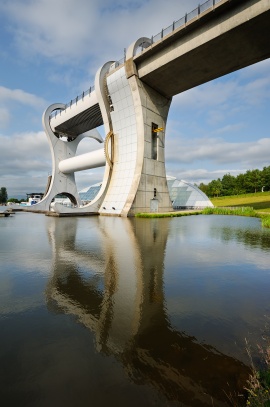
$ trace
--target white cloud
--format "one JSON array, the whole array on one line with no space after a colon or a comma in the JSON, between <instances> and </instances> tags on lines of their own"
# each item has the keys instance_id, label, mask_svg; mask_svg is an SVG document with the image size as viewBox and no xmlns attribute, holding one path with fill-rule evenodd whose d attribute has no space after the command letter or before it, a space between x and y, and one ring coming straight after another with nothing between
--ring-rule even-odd
<instances>
[{"instance_id":1,"label":"white cloud","mask_svg":"<svg viewBox=\"0 0 270 407\"><path fill-rule=\"evenodd\" d=\"M47 102L42 98L33 94L26 92L20 89L11 89L1 86L0 87L0 103L16 102L21 104L30 106L38 109L43 108L46 106Z\"/></svg>"},{"instance_id":2,"label":"white cloud","mask_svg":"<svg viewBox=\"0 0 270 407\"><path fill-rule=\"evenodd\" d=\"M226 174L230 173L231 175L236 176L241 173L245 173L247 171L242 169L237 169L227 168L220 170L214 170L212 171L205 168L191 169L179 168L175 169L170 167L170 165L167 165L167 171L168 175L174 176L179 180L181 179L193 183L199 184L202 182L207 184L214 179L222 178Z\"/></svg>"},{"instance_id":3,"label":"white cloud","mask_svg":"<svg viewBox=\"0 0 270 407\"><path fill-rule=\"evenodd\" d=\"M97 28L96 17L96 1L87 2L89 1L80 0L75 2L71 0L59 0L56 2L52 0L23 1L16 1L10 2L6 2L4 9L11 20L15 40L20 49L27 53L33 52L49 57L77 57L82 51L86 44L89 31L89 27Z\"/></svg>"},{"instance_id":4,"label":"white cloud","mask_svg":"<svg viewBox=\"0 0 270 407\"><path fill-rule=\"evenodd\" d=\"M254 64L250 66L239 71L239 73L243 79L248 79L259 76L267 76L269 75L270 67L270 59L266 59L266 60L259 62L261 63Z\"/></svg>"},{"instance_id":5,"label":"white cloud","mask_svg":"<svg viewBox=\"0 0 270 407\"><path fill-rule=\"evenodd\" d=\"M253 105L252 106L261 104L264 101L269 98L270 83L270 79L269 75L266 77L260 77L250 82L246 85L239 89L239 93L241 96L240 100L242 102L246 101L249 105Z\"/></svg>"},{"instance_id":6,"label":"white cloud","mask_svg":"<svg viewBox=\"0 0 270 407\"><path fill-rule=\"evenodd\" d=\"M78 191L79 191L86 187L94 184L103 181L104 172L104 168L97 168L97 169L86 171L79 172L75 173L76 184Z\"/></svg>"},{"instance_id":7,"label":"white cloud","mask_svg":"<svg viewBox=\"0 0 270 407\"><path fill-rule=\"evenodd\" d=\"M270 138L264 138L250 142L227 142L222 139L210 138L186 140L186 139L181 138L177 140L175 139L167 143L166 156L167 163L180 163L178 165L195 163L199 161L209 161L216 165L223 165L228 163L233 164L237 164L241 161L241 165L248 168L261 167L269 162Z\"/></svg>"},{"instance_id":8,"label":"white cloud","mask_svg":"<svg viewBox=\"0 0 270 407\"><path fill-rule=\"evenodd\" d=\"M244 82L240 72L234 77L229 76L225 79L213 81L198 87L189 90L174 97L173 102L174 106L183 109L192 108L194 112L212 108L226 110L229 108L228 103L230 106L230 111L240 106L242 110L244 106L249 107L263 103L265 100L270 98L269 94L270 88L270 81L269 72L264 76L256 78L249 78L249 81Z\"/></svg>"},{"instance_id":9,"label":"white cloud","mask_svg":"<svg viewBox=\"0 0 270 407\"><path fill-rule=\"evenodd\" d=\"M236 124L229 124L223 127L219 128L215 130L215 134L230 133L232 133L236 131L241 130L245 128L245 124L243 123L238 123Z\"/></svg>"},{"instance_id":10,"label":"white cloud","mask_svg":"<svg viewBox=\"0 0 270 407\"><path fill-rule=\"evenodd\" d=\"M236 94L237 87L237 83L233 79L228 81L224 82L213 81L207 84L197 87L193 88L174 97L174 104L182 108L192 107L195 111L198 109L203 109L215 106L214 107L222 105L227 102L229 98L230 98Z\"/></svg>"},{"instance_id":11,"label":"white cloud","mask_svg":"<svg viewBox=\"0 0 270 407\"><path fill-rule=\"evenodd\" d=\"M9 109L3 108L5 107L0 107L0 126L1 128L5 128L9 123L10 119L10 114L8 110Z\"/></svg>"},{"instance_id":12,"label":"white cloud","mask_svg":"<svg viewBox=\"0 0 270 407\"><path fill-rule=\"evenodd\" d=\"M25 178L34 174L39 174L51 169L51 163L49 146L44 132L32 133L15 134L9 137L0 135L1 154L0 167L0 173L2 174L2 178L6 178L6 176L12 175L12 176L20 174Z\"/></svg>"},{"instance_id":13,"label":"white cloud","mask_svg":"<svg viewBox=\"0 0 270 407\"><path fill-rule=\"evenodd\" d=\"M173 20L180 18L188 11L197 6L197 2L193 0L183 0L180 5L178 0L170 0L169 5L162 0L150 0L146 2L132 1L117 1L113 3L108 0L90 0L60 0L56 2L52 0L26 0L22 3L18 0L11 1L4 1L0 8L8 17L10 21L10 28L19 49L27 55L34 53L50 58L55 58L60 62L77 63L77 59L95 55L99 63L104 63L108 57L115 59L122 58L123 49L139 37L155 35L168 25L172 24Z\"/></svg>"}]
</instances>

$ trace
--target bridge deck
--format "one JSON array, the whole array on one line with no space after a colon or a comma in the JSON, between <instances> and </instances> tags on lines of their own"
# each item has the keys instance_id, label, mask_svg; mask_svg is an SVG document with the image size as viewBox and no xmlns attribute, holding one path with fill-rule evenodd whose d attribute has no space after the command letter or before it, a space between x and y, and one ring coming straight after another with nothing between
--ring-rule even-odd
<instances>
[{"instance_id":1,"label":"bridge deck","mask_svg":"<svg viewBox=\"0 0 270 407\"><path fill-rule=\"evenodd\" d=\"M102 114L97 99L96 92L92 91L91 93L87 94L79 100L75 100L66 107L66 109L59 112L55 115L53 114L50 120L50 124L53 131L59 133L65 134L69 136L75 137L85 132L95 128L103 124Z\"/></svg>"},{"instance_id":2,"label":"bridge deck","mask_svg":"<svg viewBox=\"0 0 270 407\"><path fill-rule=\"evenodd\" d=\"M269 40L270 32L270 4L268 0L223 0L213 8L192 20L185 26L178 29L152 45L134 58L138 73L141 80L165 96L170 97L214 79L270 57L270 44Z\"/></svg>"}]
</instances>

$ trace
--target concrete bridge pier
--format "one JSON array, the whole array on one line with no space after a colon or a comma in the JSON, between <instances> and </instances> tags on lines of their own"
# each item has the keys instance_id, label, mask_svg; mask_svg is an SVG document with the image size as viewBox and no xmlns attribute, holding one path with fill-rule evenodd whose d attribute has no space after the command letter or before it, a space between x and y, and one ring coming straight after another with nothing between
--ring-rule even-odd
<instances>
[{"instance_id":1,"label":"concrete bridge pier","mask_svg":"<svg viewBox=\"0 0 270 407\"><path fill-rule=\"evenodd\" d=\"M137 49L140 45L148 46L151 41L147 38L141 38L129 46L126 55L126 63L118 68L113 67L107 77L107 86L110 103L110 115L114 138L113 170L107 193L99 211L101 215L131 216L139 212L157 212L172 211L167 184L165 166L165 131L168 112L171 102L171 98L166 98L145 84L139 79L133 59Z\"/></svg>"}]
</instances>

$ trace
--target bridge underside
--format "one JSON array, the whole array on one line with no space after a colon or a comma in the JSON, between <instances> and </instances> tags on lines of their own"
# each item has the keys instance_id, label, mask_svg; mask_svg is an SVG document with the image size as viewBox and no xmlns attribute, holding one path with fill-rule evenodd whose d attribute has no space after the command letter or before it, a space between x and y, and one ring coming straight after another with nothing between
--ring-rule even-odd
<instances>
[{"instance_id":1,"label":"bridge underside","mask_svg":"<svg viewBox=\"0 0 270 407\"><path fill-rule=\"evenodd\" d=\"M94 105L74 116L68 120L55 127L55 132L66 134L70 136L75 137L79 135L102 125L103 124L103 120L99 104L98 103Z\"/></svg>"},{"instance_id":2,"label":"bridge underside","mask_svg":"<svg viewBox=\"0 0 270 407\"><path fill-rule=\"evenodd\" d=\"M166 97L170 97L224 75L258 62L270 57L269 37L270 33L270 16L269 1L248 0L244 1L231 1L220 5L214 12L207 14L184 28L174 32L163 40L153 46L150 53L146 51L142 54L134 58L140 79Z\"/></svg>"}]
</instances>

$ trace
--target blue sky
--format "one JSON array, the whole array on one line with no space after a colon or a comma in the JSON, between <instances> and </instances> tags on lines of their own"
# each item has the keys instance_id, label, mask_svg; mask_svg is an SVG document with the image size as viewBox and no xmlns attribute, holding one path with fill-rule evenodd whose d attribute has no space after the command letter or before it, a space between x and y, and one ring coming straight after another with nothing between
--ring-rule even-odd
<instances>
[{"instance_id":1,"label":"blue sky","mask_svg":"<svg viewBox=\"0 0 270 407\"><path fill-rule=\"evenodd\" d=\"M10 197L44 190L51 167L50 151L41 121L43 111L51 104L57 102L66 103L93 85L95 74L99 67L109 60L120 60L123 56L123 50L139 37L155 35L198 5L198 1L188 0L132 0L56 0L0 0L0 141L1 145L0 176L0 186L5 186ZM185 92L174 97L168 119L166 135L166 166L168 174L195 183L208 182L227 173L235 175L246 170L270 165L269 111L270 93L270 60L257 64ZM103 168L75 174L79 190L103 179ZM81 143L78 152L83 153L100 147L96 142L88 140Z\"/></svg>"}]
</instances>

